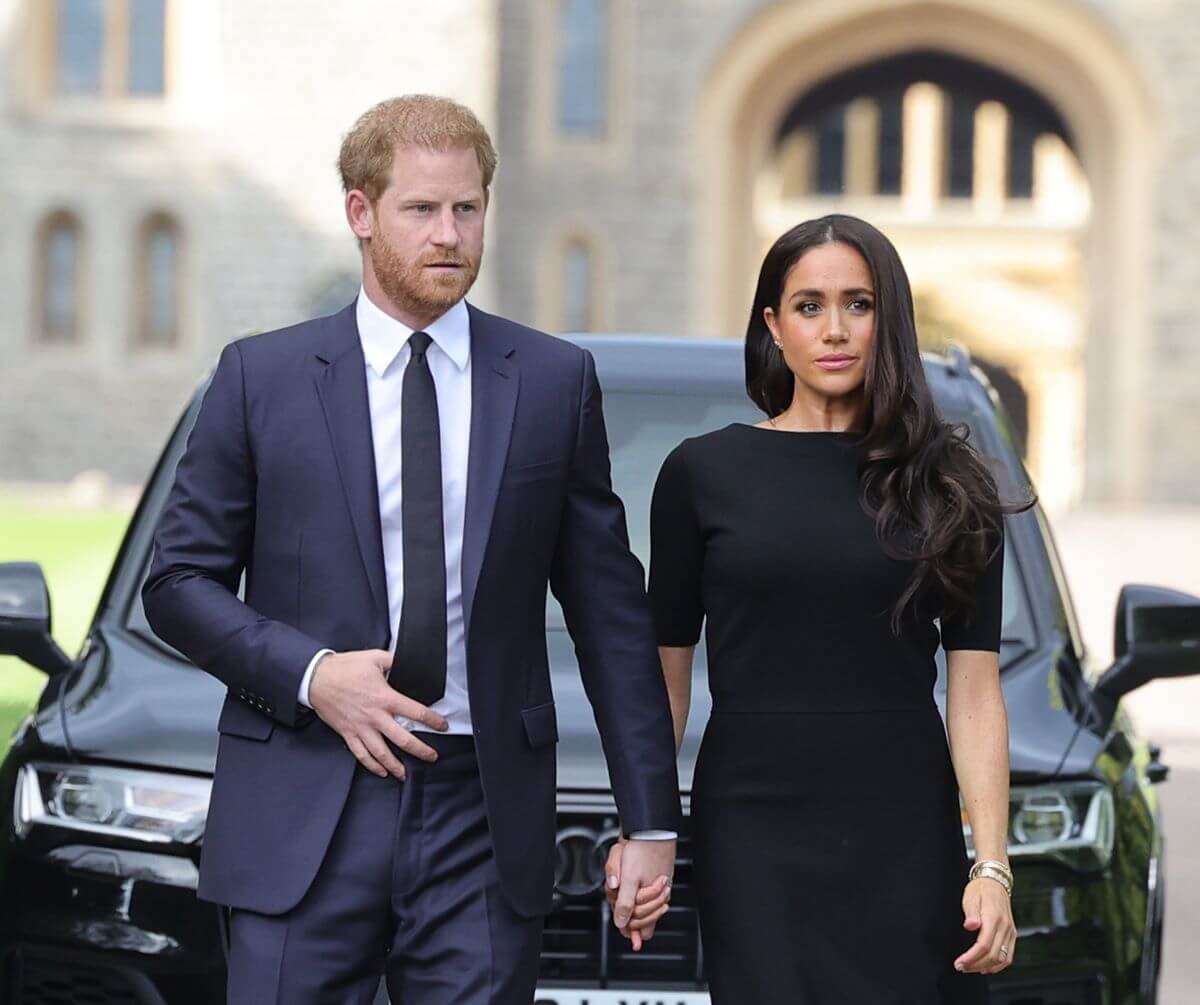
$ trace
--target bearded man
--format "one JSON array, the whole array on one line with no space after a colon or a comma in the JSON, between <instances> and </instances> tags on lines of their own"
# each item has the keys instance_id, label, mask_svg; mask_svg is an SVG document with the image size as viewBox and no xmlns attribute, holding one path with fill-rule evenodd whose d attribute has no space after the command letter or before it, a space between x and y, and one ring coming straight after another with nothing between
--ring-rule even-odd
<instances>
[{"instance_id":1,"label":"bearded man","mask_svg":"<svg viewBox=\"0 0 1200 1005\"><path fill-rule=\"evenodd\" d=\"M547 583L561 602L606 752L626 845L616 922L637 944L654 930L631 919L632 907L668 898L680 812L671 719L639 563L629 550L623 507L611 490L607 441L593 359L573 345L476 309L464 300L479 270L495 151L473 113L446 99L417 95L384 102L364 114L345 138L339 160L348 223L362 250L362 286L356 301L335 315L233 342L220 355L156 535L153 564L143 591L146 614L157 635L227 685L198 895L228 908L230 1003L371 1002L382 974L395 1004L530 1003L537 978L542 920L553 898L556 714L544 640Z\"/></svg>"}]
</instances>

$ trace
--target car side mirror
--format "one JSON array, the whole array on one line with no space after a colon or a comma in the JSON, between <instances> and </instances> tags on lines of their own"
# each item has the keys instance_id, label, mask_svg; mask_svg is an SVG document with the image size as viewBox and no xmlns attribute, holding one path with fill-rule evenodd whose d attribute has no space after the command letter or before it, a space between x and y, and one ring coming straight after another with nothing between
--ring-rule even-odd
<instances>
[{"instance_id":1,"label":"car side mirror","mask_svg":"<svg viewBox=\"0 0 1200 1005\"><path fill-rule=\"evenodd\" d=\"M1154 679L1184 676L1200 673L1200 598L1174 590L1144 585L1126 585L1121 589L1117 604L1114 627L1114 663L1097 681L1096 690L1115 700Z\"/></svg>"},{"instance_id":2,"label":"car side mirror","mask_svg":"<svg viewBox=\"0 0 1200 1005\"><path fill-rule=\"evenodd\" d=\"M41 567L34 563L0 563L0 655L13 655L51 675L67 672L73 666L72 662L55 642L51 634L51 613L49 592Z\"/></svg>"}]
</instances>

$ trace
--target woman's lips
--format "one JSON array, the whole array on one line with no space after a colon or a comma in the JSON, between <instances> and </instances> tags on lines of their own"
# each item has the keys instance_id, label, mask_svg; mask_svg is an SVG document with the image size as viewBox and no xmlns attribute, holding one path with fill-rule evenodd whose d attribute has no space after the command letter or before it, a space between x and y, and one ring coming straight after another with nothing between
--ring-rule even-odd
<instances>
[{"instance_id":1,"label":"woman's lips","mask_svg":"<svg viewBox=\"0 0 1200 1005\"><path fill-rule=\"evenodd\" d=\"M816 360L816 364L825 370L832 371L841 370L849 367L856 361L857 357L847 356L832 356L830 357L823 357Z\"/></svg>"}]
</instances>

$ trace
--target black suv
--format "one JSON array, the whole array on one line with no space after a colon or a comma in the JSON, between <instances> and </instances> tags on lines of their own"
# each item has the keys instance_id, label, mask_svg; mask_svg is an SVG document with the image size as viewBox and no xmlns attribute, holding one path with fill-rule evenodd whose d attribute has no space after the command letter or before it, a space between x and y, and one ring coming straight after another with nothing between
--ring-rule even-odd
<instances>
[{"instance_id":1,"label":"black suv","mask_svg":"<svg viewBox=\"0 0 1200 1005\"><path fill-rule=\"evenodd\" d=\"M198 394L173 432L130 524L81 653L70 659L51 641L48 593L37 565L0 565L0 652L17 655L50 675L36 709L17 730L0 772L0 853L0 1001L16 1005L204 1003L223 1001L224 965L221 911L194 897L224 687L156 638L145 621L138 594L150 559L152 533L199 403ZM1122 591L1116 611L1116 663L1101 674L1091 674L1045 516L1036 509L1009 519L1004 586L1003 683L1011 720L1012 786L1009 841L1017 881L1013 906L1022 942L1015 967L993 981L992 1002L1008 1005L1099 1005L1155 1002L1163 919L1163 841L1156 784L1167 776L1155 750L1137 737L1118 699L1151 678L1200 672L1200 600L1168 590L1132 585ZM681 835L673 908L646 950L636 955L613 928L600 890L603 862L618 828L605 765L559 609L549 600L547 634L560 727L557 897L545 930L539 1002L549 1005L706 1002L705 964L693 904L688 836ZM650 491L660 462L682 438L736 421L757 420L742 388L741 347L736 343L636 337L578 338L595 354L604 390L615 486L626 503L633 546L645 562ZM1026 476L995 393L962 351L924 361L943 415L969 424L1011 498L1022 496ZM707 682L699 679L680 763L685 799L708 708ZM695 673L706 676L702 650Z\"/></svg>"}]
</instances>

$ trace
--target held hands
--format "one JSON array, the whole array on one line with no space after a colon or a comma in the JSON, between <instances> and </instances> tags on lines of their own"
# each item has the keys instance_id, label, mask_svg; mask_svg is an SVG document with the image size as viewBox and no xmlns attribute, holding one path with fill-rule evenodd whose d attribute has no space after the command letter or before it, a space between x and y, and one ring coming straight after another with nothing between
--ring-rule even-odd
<instances>
[{"instance_id":1,"label":"held hands","mask_svg":"<svg viewBox=\"0 0 1200 1005\"><path fill-rule=\"evenodd\" d=\"M1012 916L1010 899L1004 888L994 880L982 877L968 883L963 895L964 929L979 932L976 943L955 961L955 970L971 973L996 974L1011 965L1015 955L1016 929Z\"/></svg>"},{"instance_id":2,"label":"held hands","mask_svg":"<svg viewBox=\"0 0 1200 1005\"><path fill-rule=\"evenodd\" d=\"M382 650L364 650L327 655L320 660L310 680L308 700L319 717L340 735L350 751L365 768L380 777L392 775L401 780L405 779L405 768L389 748L385 739L407 753L429 762L437 761L437 753L396 722L398 715L441 732L448 728L447 721L427 707L395 691L387 682L386 677L392 663L392 654Z\"/></svg>"},{"instance_id":3,"label":"held hands","mask_svg":"<svg viewBox=\"0 0 1200 1005\"><path fill-rule=\"evenodd\" d=\"M643 944L653 936L657 922L668 912L676 853L676 840L628 840L622 837L611 848L605 869L606 880L605 893L614 915L614 923L623 936L631 940L634 951L640 951Z\"/></svg>"}]
</instances>

